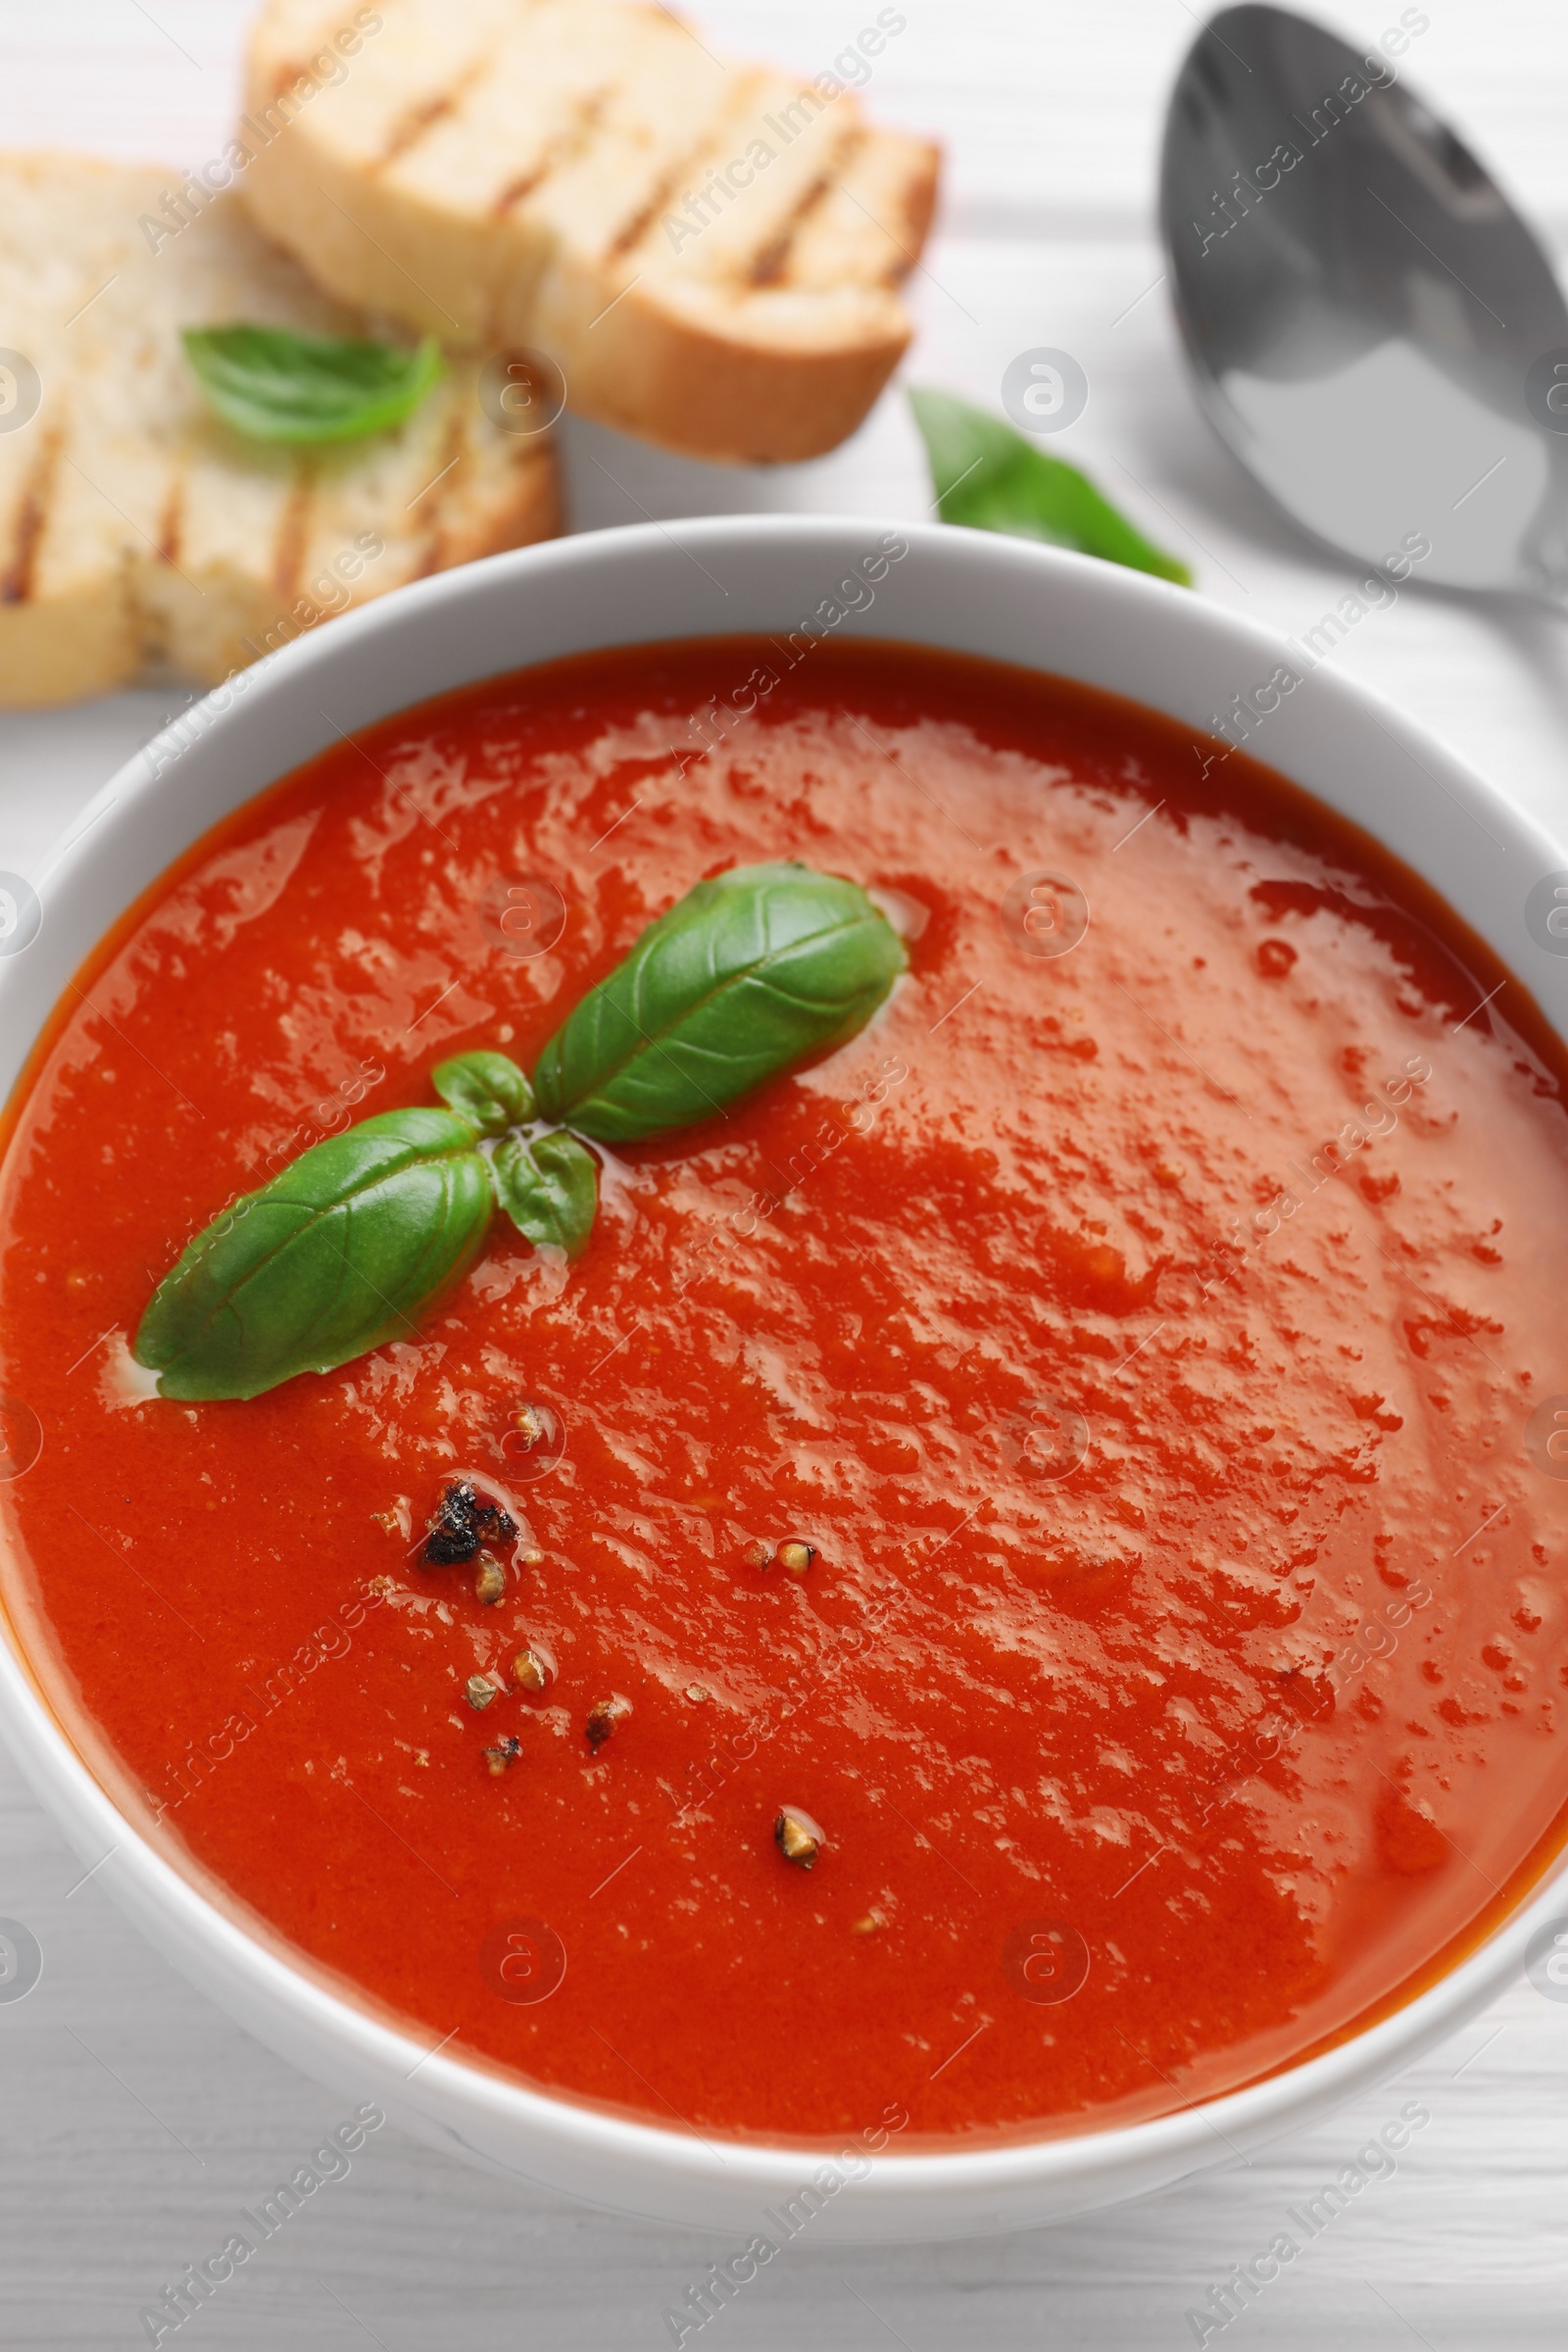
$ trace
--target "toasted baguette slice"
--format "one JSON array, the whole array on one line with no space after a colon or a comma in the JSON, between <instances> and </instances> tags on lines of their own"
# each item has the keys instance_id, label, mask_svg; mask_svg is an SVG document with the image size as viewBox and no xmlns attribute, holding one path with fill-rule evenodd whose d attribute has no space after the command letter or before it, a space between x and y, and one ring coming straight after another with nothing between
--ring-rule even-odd
<instances>
[{"instance_id":1,"label":"toasted baguette slice","mask_svg":"<svg viewBox=\"0 0 1568 2352\"><path fill-rule=\"evenodd\" d=\"M290 258L269 245L234 196L217 198L174 232L161 206L172 175L68 156L0 157L0 339L37 373L37 410L28 416L28 374L0 357L0 708L39 705L114 689L155 661L210 684L325 617L420 574L549 535L559 527L555 468L547 435L527 439L497 429L478 405L472 363L460 362L405 425L366 441L305 452L241 439L212 414L182 353L181 326L254 319L314 333L366 335L375 327L328 301Z\"/></svg>"},{"instance_id":2,"label":"toasted baguette slice","mask_svg":"<svg viewBox=\"0 0 1568 2352\"><path fill-rule=\"evenodd\" d=\"M898 286L920 253L934 206L939 157L930 144L869 128L854 97L825 75L808 84L764 67L722 64L665 9L602 0L385 0L351 12L345 0L267 0L253 33L239 144L251 155L242 191L257 220L339 297L387 311L448 341L484 349L540 348L561 366L574 410L676 452L738 462L801 461L833 447L861 421L909 339Z\"/></svg>"}]
</instances>

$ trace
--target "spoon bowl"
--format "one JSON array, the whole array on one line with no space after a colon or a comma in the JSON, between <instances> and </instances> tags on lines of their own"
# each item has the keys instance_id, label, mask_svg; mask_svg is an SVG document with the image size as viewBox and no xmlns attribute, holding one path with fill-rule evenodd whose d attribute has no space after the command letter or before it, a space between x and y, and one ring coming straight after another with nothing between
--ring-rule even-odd
<instances>
[{"instance_id":1,"label":"spoon bowl","mask_svg":"<svg viewBox=\"0 0 1568 2352\"><path fill-rule=\"evenodd\" d=\"M1411 9L1369 54L1285 9L1251 4L1221 9L1194 41L1171 95L1161 163L1161 225L1178 323L1205 411L1228 446L1298 526L1362 562L1457 589L1568 595L1568 310L1541 243L1466 145L1401 83L1402 56L1426 21Z\"/></svg>"}]
</instances>

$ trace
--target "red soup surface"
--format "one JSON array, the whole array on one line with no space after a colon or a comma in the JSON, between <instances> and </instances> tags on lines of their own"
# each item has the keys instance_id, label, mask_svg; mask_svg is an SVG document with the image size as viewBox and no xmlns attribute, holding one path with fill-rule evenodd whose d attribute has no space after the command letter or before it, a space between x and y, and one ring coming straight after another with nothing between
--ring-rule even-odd
<instances>
[{"instance_id":1,"label":"red soup surface","mask_svg":"<svg viewBox=\"0 0 1568 2352\"><path fill-rule=\"evenodd\" d=\"M770 642L723 641L609 653L487 681L346 741L226 820L139 905L71 991L15 1107L3 1174L3 1388L42 1451L3 1488L8 1606L57 1715L131 1817L252 1929L433 2046L666 2127L797 2138L902 2130L901 2147L1145 2119L1259 2077L1388 2010L1482 1935L1556 1851L1568 1798L1562 1491L1542 1439L1564 1376L1568 1151L1559 1050L1502 974L1410 876L1270 772L1147 711L1060 681L893 646L818 646L791 668ZM152 1399L126 1345L156 1279L229 1200L348 1118L427 1100L434 1062L481 1044L531 1061L572 1004L701 876L783 857L862 881L906 934L911 969L855 1042L698 1129L610 1152L592 1243L571 1266L496 1220L484 1257L416 1339L242 1403ZM419 1556L427 1519L460 1471L511 1505L521 1528L499 1601ZM809 1869L774 1842L785 1806L824 1834ZM476 1673L507 1687L480 1712L465 1696Z\"/></svg>"}]
</instances>

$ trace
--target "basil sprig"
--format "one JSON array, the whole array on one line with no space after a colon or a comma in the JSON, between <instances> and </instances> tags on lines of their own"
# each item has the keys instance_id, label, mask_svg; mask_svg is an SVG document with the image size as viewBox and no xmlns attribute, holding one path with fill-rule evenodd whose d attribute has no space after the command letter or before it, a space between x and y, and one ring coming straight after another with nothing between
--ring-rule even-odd
<instances>
[{"instance_id":1,"label":"basil sprig","mask_svg":"<svg viewBox=\"0 0 1568 2352\"><path fill-rule=\"evenodd\" d=\"M160 1374L160 1395L186 1400L254 1396L304 1371L325 1372L387 1341L416 1337L417 1316L468 1269L482 1246L494 1206L492 1185L471 1125L447 1111L417 1106L374 1115L311 1148L262 1189L243 1198L190 1245L154 1294L135 1336L135 1360Z\"/></svg>"},{"instance_id":2,"label":"basil sprig","mask_svg":"<svg viewBox=\"0 0 1568 2352\"><path fill-rule=\"evenodd\" d=\"M736 869L699 885L648 929L622 963L583 999L543 1050L534 1075L535 1092L543 1114L605 1142L634 1141L713 1115L776 1071L854 1035L883 1001L906 960L898 935L858 885L795 864L777 863Z\"/></svg>"},{"instance_id":3,"label":"basil sprig","mask_svg":"<svg viewBox=\"0 0 1568 2352\"><path fill-rule=\"evenodd\" d=\"M469 1119L483 1137L503 1136L511 1127L533 1120L535 1108L534 1096L525 1075L510 1057L495 1050L476 1050L440 1063L431 1074L432 1089L461 1116Z\"/></svg>"},{"instance_id":4,"label":"basil sprig","mask_svg":"<svg viewBox=\"0 0 1568 2352\"><path fill-rule=\"evenodd\" d=\"M915 388L908 397L926 447L942 521L1041 540L1153 574L1184 586L1192 583L1190 567L1148 541L1077 468L1044 452L1003 420L951 395Z\"/></svg>"},{"instance_id":5,"label":"basil sprig","mask_svg":"<svg viewBox=\"0 0 1568 2352\"><path fill-rule=\"evenodd\" d=\"M160 1395L189 1401L253 1397L305 1371L327 1372L390 1340L415 1336L420 1315L452 1289L478 1256L497 1203L528 1241L577 1257L588 1245L598 1205L598 1165L576 1131L602 1142L634 1140L706 1118L797 1061L853 1037L885 1000L907 958L896 932L858 885L792 863L740 868L699 885L646 931L626 958L579 1004L544 1049L532 1082L505 1053L479 1048L439 1063L431 1083L449 1108L416 1107L375 1115L315 1146L196 1237L153 1295L134 1337L134 1359L158 1373Z\"/></svg>"},{"instance_id":6,"label":"basil sprig","mask_svg":"<svg viewBox=\"0 0 1568 2352\"><path fill-rule=\"evenodd\" d=\"M597 1212L598 1173L595 1159L580 1141L562 1129L530 1139L511 1135L499 1145L490 1164L498 1198L517 1228L536 1246L553 1245L562 1248L570 1259L580 1255L587 1244Z\"/></svg>"},{"instance_id":7,"label":"basil sprig","mask_svg":"<svg viewBox=\"0 0 1568 2352\"><path fill-rule=\"evenodd\" d=\"M183 330L186 356L210 405L234 429L252 439L288 444L317 444L363 438L403 422L418 407L445 370L439 344L428 336L412 350L372 341L305 336L283 328L248 323Z\"/></svg>"}]
</instances>

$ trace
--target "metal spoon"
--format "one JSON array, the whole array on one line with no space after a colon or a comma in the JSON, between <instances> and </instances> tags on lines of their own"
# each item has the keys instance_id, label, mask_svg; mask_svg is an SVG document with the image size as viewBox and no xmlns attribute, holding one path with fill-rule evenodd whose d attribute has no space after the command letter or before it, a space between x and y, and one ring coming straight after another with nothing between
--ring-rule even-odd
<instances>
[{"instance_id":1,"label":"metal spoon","mask_svg":"<svg viewBox=\"0 0 1568 2352\"><path fill-rule=\"evenodd\" d=\"M1407 577L1414 548L1422 579L1459 588L1568 595L1568 311L1541 244L1473 154L1402 85L1403 52L1417 34L1396 25L1368 53L1280 7L1246 5L1221 9L1193 44L1171 96L1161 169L1161 221L1178 321L1204 407L1224 441L1293 518L1320 540Z\"/></svg>"}]
</instances>

